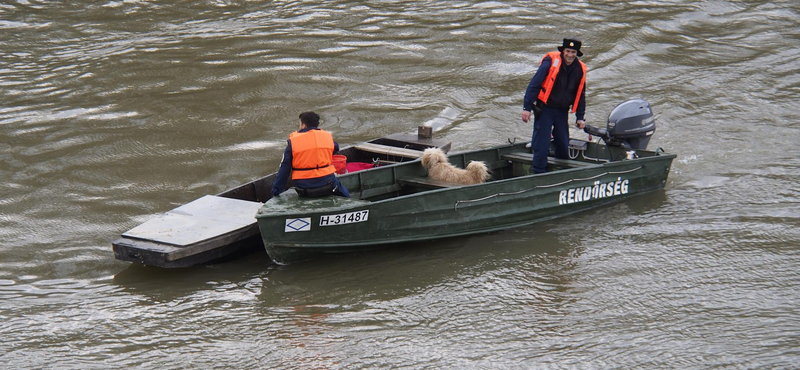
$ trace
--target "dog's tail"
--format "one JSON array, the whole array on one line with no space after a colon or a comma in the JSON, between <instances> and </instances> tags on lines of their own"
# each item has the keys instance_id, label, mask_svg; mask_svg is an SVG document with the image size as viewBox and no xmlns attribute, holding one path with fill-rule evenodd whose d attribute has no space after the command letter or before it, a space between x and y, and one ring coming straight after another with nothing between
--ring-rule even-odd
<instances>
[{"instance_id":1,"label":"dog's tail","mask_svg":"<svg viewBox=\"0 0 800 370\"><path fill-rule=\"evenodd\" d=\"M466 167L467 171L473 179L475 184L484 182L490 178L490 175L487 167L485 163L480 161L471 161Z\"/></svg>"}]
</instances>

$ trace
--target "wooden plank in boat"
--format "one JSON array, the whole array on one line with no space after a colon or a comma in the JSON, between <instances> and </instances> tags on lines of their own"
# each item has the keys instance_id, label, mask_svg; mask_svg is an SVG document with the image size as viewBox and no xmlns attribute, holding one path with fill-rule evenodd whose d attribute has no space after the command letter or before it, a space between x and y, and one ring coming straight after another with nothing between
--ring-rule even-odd
<instances>
[{"instance_id":1,"label":"wooden plank in boat","mask_svg":"<svg viewBox=\"0 0 800 370\"><path fill-rule=\"evenodd\" d=\"M371 143L416 150L423 150L430 147L436 147L447 153L451 147L451 142L442 139L424 138L417 135L398 133L374 140L370 141Z\"/></svg>"},{"instance_id":2,"label":"wooden plank in boat","mask_svg":"<svg viewBox=\"0 0 800 370\"><path fill-rule=\"evenodd\" d=\"M256 224L255 215L263 203L240 200L210 195L208 195L187 204L167 212L144 223L122 234L123 237L145 240L177 246L187 246L218 237Z\"/></svg>"},{"instance_id":3,"label":"wooden plank in boat","mask_svg":"<svg viewBox=\"0 0 800 370\"><path fill-rule=\"evenodd\" d=\"M362 143L354 146L357 149L373 153L382 154L389 156L408 158L415 159L421 157L423 152L419 150L408 149L379 144L369 143Z\"/></svg>"}]
</instances>

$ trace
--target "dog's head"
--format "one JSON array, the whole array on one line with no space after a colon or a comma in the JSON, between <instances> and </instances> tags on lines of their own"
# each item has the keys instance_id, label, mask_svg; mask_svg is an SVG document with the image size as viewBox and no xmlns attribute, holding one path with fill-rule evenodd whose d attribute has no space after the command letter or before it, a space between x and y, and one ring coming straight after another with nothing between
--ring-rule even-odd
<instances>
[{"instance_id":1,"label":"dog's head","mask_svg":"<svg viewBox=\"0 0 800 370\"><path fill-rule=\"evenodd\" d=\"M424 150L421 160L422 166L428 169L432 166L438 163L443 163L447 162L447 157L441 149L437 148L429 148Z\"/></svg>"}]
</instances>

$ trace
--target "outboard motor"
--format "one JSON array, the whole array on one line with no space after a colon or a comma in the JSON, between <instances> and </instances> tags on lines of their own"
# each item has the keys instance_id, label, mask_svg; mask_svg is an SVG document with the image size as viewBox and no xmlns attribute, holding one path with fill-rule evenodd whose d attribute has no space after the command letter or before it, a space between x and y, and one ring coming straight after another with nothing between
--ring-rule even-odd
<instances>
[{"instance_id":1,"label":"outboard motor","mask_svg":"<svg viewBox=\"0 0 800 370\"><path fill-rule=\"evenodd\" d=\"M607 128L598 128L586 125L584 131L589 134L597 136L603 139L607 146L620 146L629 150L642 150L646 149L652 135L655 131L655 122L652 110L648 102L642 99L633 99L620 104L613 109L609 115Z\"/></svg>"}]
</instances>

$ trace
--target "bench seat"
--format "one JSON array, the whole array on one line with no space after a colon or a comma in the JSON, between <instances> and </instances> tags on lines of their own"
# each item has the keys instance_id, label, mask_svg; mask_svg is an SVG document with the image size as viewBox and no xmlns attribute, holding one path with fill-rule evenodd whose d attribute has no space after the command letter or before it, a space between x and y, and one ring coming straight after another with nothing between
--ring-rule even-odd
<instances>
[{"instance_id":1,"label":"bench seat","mask_svg":"<svg viewBox=\"0 0 800 370\"><path fill-rule=\"evenodd\" d=\"M407 186L414 186L429 189L435 189L453 187L463 186L463 184L449 182L437 180L426 177L411 177L407 178L402 178L397 181L400 185Z\"/></svg>"},{"instance_id":2,"label":"bench seat","mask_svg":"<svg viewBox=\"0 0 800 370\"><path fill-rule=\"evenodd\" d=\"M582 167L593 166L596 164L576 160L562 159L557 158L553 157L548 157L548 163L562 167ZM502 155L501 159L508 160L514 162L528 164L532 163L532 153L520 152L510 153Z\"/></svg>"}]
</instances>

